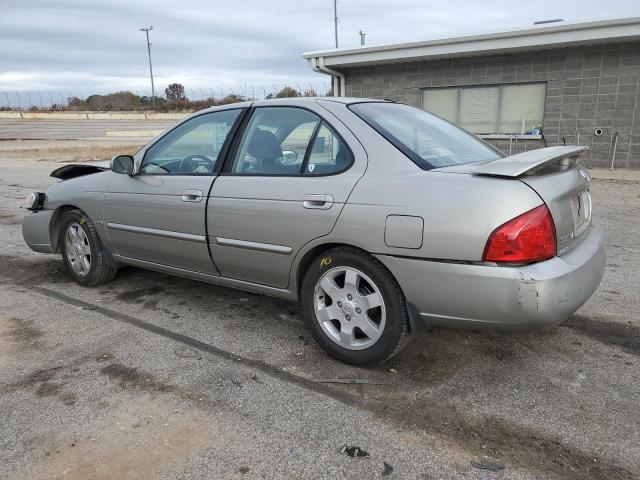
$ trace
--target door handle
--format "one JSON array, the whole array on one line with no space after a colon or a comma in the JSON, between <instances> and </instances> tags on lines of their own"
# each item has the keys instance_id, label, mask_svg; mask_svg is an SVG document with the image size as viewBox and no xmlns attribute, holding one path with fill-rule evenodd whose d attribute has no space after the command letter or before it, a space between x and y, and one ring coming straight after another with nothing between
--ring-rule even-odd
<instances>
[{"instance_id":1,"label":"door handle","mask_svg":"<svg viewBox=\"0 0 640 480\"><path fill-rule=\"evenodd\" d=\"M196 203L201 201L203 197L203 192L200 190L187 190L183 192L182 197L182 201L187 202L192 202Z\"/></svg>"},{"instance_id":2,"label":"door handle","mask_svg":"<svg viewBox=\"0 0 640 480\"><path fill-rule=\"evenodd\" d=\"M304 208L313 209L330 209L334 202L334 198L330 195L320 194L309 194L304 197L303 206Z\"/></svg>"}]
</instances>

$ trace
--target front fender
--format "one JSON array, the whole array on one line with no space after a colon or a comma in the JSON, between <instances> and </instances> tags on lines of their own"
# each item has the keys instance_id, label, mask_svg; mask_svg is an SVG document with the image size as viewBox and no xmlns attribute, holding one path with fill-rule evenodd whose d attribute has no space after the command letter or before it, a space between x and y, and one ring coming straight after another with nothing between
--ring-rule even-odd
<instances>
[{"instance_id":1,"label":"front fender","mask_svg":"<svg viewBox=\"0 0 640 480\"><path fill-rule=\"evenodd\" d=\"M22 223L22 232L24 240L31 249L37 252L46 253L54 253L54 247L51 241L50 232L50 228L51 222L54 212L53 210L43 210L26 214Z\"/></svg>"}]
</instances>

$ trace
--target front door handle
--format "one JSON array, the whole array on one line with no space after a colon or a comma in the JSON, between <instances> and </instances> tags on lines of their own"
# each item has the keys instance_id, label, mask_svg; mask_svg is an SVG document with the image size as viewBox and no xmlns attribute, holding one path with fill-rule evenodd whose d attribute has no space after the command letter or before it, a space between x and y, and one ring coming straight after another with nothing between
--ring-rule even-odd
<instances>
[{"instance_id":1,"label":"front door handle","mask_svg":"<svg viewBox=\"0 0 640 480\"><path fill-rule=\"evenodd\" d=\"M201 201L203 197L203 192L200 190L187 190L183 192L182 197L182 201L187 202L192 202L196 203Z\"/></svg>"},{"instance_id":2,"label":"front door handle","mask_svg":"<svg viewBox=\"0 0 640 480\"><path fill-rule=\"evenodd\" d=\"M313 209L330 209L334 202L333 196L324 194L309 194L304 197L303 206L304 208Z\"/></svg>"}]
</instances>

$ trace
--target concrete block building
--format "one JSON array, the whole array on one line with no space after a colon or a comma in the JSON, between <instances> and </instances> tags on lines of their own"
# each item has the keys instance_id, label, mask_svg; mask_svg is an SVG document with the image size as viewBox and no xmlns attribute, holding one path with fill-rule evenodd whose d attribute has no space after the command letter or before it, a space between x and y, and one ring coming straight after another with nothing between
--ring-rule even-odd
<instances>
[{"instance_id":1,"label":"concrete block building","mask_svg":"<svg viewBox=\"0 0 640 480\"><path fill-rule=\"evenodd\" d=\"M640 169L640 17L572 24L554 24L526 29L413 43L309 52L304 55L314 70L332 75L335 95L391 99L430 111L489 141L506 153L514 153L547 145L588 145L592 150L582 159L586 166Z\"/></svg>"}]
</instances>

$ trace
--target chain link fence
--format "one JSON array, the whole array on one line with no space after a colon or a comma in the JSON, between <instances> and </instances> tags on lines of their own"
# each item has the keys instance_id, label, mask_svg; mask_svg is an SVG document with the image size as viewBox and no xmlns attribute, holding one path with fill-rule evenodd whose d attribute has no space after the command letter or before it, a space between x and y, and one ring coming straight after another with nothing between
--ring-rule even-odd
<instances>
[{"instance_id":1,"label":"chain link fence","mask_svg":"<svg viewBox=\"0 0 640 480\"><path fill-rule=\"evenodd\" d=\"M153 99L150 91L125 89L99 92L82 90L0 91L0 111L151 111L155 102L155 111L184 111L197 110L211 106L250 100L284 97L303 96L331 96L331 87L326 81L321 82L294 82L287 84L275 84L245 85L237 87L193 88L181 86L181 91L171 93L168 98L164 91L156 93Z\"/></svg>"}]
</instances>

